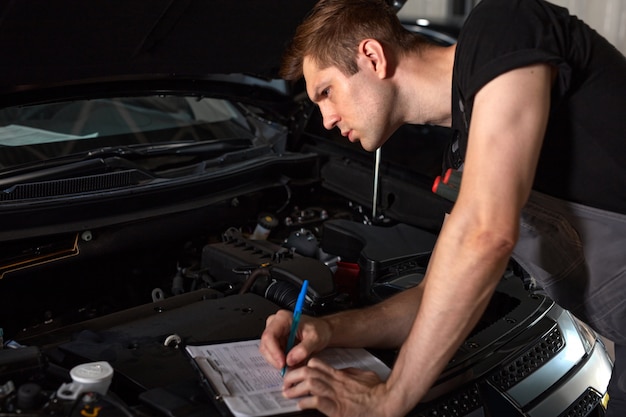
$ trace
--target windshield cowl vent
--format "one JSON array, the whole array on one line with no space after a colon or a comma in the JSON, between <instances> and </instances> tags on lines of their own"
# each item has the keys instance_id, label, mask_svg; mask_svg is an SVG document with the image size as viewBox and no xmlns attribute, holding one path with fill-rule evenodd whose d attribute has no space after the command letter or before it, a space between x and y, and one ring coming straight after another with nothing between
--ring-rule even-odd
<instances>
[{"instance_id":1,"label":"windshield cowl vent","mask_svg":"<svg viewBox=\"0 0 626 417\"><path fill-rule=\"evenodd\" d=\"M16 201L41 198L79 194L135 186L142 182L153 178L137 170L128 170L124 171L72 178L22 184L15 185L3 191L0 195L0 201Z\"/></svg>"}]
</instances>

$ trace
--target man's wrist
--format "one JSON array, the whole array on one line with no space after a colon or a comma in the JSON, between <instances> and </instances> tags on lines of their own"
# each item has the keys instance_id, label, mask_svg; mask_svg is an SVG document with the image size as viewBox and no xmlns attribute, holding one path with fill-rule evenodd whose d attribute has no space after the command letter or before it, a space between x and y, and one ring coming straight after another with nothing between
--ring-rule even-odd
<instances>
[{"instance_id":1,"label":"man's wrist","mask_svg":"<svg viewBox=\"0 0 626 417\"><path fill-rule=\"evenodd\" d=\"M380 411L375 415L380 415L386 417L403 417L409 412L412 407L406 409L406 399L403 400L403 396L398 396L398 391L397 387L392 388L387 382L382 382L376 389L376 394L377 402L380 406Z\"/></svg>"}]
</instances>

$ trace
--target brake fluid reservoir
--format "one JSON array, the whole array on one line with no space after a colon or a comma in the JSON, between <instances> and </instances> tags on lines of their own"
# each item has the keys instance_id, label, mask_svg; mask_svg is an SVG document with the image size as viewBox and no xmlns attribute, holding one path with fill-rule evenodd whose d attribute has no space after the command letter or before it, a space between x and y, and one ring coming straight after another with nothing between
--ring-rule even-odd
<instances>
[{"instance_id":1,"label":"brake fluid reservoir","mask_svg":"<svg viewBox=\"0 0 626 417\"><path fill-rule=\"evenodd\" d=\"M257 224L253 233L249 237L249 239L256 240L266 240L268 237L272 229L274 229L279 223L277 218L271 214L267 213L264 213L259 216L257 220Z\"/></svg>"}]
</instances>

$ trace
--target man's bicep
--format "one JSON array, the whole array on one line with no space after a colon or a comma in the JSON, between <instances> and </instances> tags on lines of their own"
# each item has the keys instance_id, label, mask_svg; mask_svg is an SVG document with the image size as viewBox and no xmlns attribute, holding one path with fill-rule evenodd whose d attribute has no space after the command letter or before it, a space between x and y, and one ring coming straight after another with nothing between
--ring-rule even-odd
<instances>
[{"instance_id":1,"label":"man's bicep","mask_svg":"<svg viewBox=\"0 0 626 417\"><path fill-rule=\"evenodd\" d=\"M509 203L512 216L523 205L532 186L535 171L546 128L550 107L550 99L553 68L544 64L540 64L521 68L508 72L496 78L483 87L476 95L471 119L463 185L467 194L486 199L487 206L496 202Z\"/></svg>"}]
</instances>

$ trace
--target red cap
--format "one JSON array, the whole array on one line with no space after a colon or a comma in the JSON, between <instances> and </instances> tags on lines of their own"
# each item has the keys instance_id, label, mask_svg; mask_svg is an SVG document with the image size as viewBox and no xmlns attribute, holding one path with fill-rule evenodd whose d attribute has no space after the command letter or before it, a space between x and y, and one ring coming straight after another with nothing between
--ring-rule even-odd
<instances>
[{"instance_id":1,"label":"red cap","mask_svg":"<svg viewBox=\"0 0 626 417\"><path fill-rule=\"evenodd\" d=\"M442 178L440 177L442 176L437 176L434 181L432 188L432 191L433 193L437 193L437 190Z\"/></svg>"},{"instance_id":2,"label":"red cap","mask_svg":"<svg viewBox=\"0 0 626 417\"><path fill-rule=\"evenodd\" d=\"M445 173L443 178L443 182L446 184L448 183L453 171L452 167L451 169L450 167Z\"/></svg>"}]
</instances>

